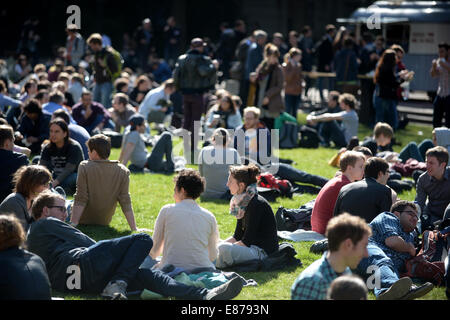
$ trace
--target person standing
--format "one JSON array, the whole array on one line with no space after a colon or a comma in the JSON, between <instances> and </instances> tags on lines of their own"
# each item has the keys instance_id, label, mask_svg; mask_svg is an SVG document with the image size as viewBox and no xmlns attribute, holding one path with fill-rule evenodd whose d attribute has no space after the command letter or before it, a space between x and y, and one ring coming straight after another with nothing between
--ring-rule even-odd
<instances>
[{"instance_id":1,"label":"person standing","mask_svg":"<svg viewBox=\"0 0 450 320\"><path fill-rule=\"evenodd\" d=\"M74 66L74 67L78 66L78 65L85 53L85 41L81 35L78 31L78 27L74 24L72 24L67 27L66 31L68 36L66 42L66 57L65 55L66 60L65 64L69 66Z\"/></svg>"},{"instance_id":2,"label":"person standing","mask_svg":"<svg viewBox=\"0 0 450 320\"><path fill-rule=\"evenodd\" d=\"M107 108L111 107L111 95L113 86L113 82L117 77L122 66L116 61L115 54L116 51L110 47L103 47L102 35L95 33L88 38L87 42L94 55L92 66L94 73L95 86L93 92L93 99Z\"/></svg>"},{"instance_id":3,"label":"person standing","mask_svg":"<svg viewBox=\"0 0 450 320\"><path fill-rule=\"evenodd\" d=\"M201 115L205 112L204 95L209 90L214 89L217 77L216 72L218 68L218 62L212 59L208 56L204 54L204 50L205 42L200 38L194 38L191 42L190 50L185 54L179 57L174 70L173 77L176 87L183 95L184 119L183 128L191 133L190 149L184 151L188 153L198 149L194 144L195 136L199 133L194 131L194 123L201 120Z\"/></svg>"},{"instance_id":4,"label":"person standing","mask_svg":"<svg viewBox=\"0 0 450 320\"><path fill-rule=\"evenodd\" d=\"M302 53L300 49L294 47L289 50L288 54L285 55L284 60L283 68L285 81L285 101L286 111L294 117L297 118L297 111L300 105L301 101L301 96L303 87L302 84L303 80L302 71L302 66L300 62L302 58Z\"/></svg>"},{"instance_id":5,"label":"person standing","mask_svg":"<svg viewBox=\"0 0 450 320\"><path fill-rule=\"evenodd\" d=\"M450 64L448 52L450 47L447 43L442 43L438 45L439 51L439 58L432 61L431 77L439 77L439 83L437 91L437 95L433 103L434 107L433 118L433 126L434 128L442 126L442 121L445 113L445 126L450 129L450 84L449 80Z\"/></svg>"}]
</instances>

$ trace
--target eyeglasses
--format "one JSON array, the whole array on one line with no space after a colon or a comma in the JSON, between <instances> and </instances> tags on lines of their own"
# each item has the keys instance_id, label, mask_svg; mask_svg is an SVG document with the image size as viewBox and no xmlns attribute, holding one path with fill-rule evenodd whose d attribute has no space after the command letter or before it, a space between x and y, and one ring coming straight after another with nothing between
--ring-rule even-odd
<instances>
[{"instance_id":1,"label":"eyeglasses","mask_svg":"<svg viewBox=\"0 0 450 320\"><path fill-rule=\"evenodd\" d=\"M64 206L50 206L47 208L57 208L61 210L59 211L66 212L67 210L68 209Z\"/></svg>"}]
</instances>

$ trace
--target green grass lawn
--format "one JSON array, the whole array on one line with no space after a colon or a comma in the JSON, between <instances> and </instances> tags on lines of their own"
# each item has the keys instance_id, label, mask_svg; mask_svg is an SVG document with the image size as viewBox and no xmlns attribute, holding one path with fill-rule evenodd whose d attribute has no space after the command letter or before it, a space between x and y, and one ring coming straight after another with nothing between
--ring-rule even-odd
<instances>
[{"instance_id":1,"label":"green grass lawn","mask_svg":"<svg viewBox=\"0 0 450 320\"><path fill-rule=\"evenodd\" d=\"M132 174L130 181L130 191L137 224L138 228L153 229L156 218L161 207L173 202L173 175L147 174ZM311 242L293 243L298 257L302 262L304 266L276 272L242 273L245 278L253 279L260 285L256 287L245 287L236 299L245 300L249 299L256 300L277 300L290 299L290 289L297 276L308 266L321 256L309 252ZM337 150L324 148L314 149L303 149L299 148L292 150L280 150L280 157L292 159L296 162L295 167L307 172L317 174L329 178L334 176L336 169L327 164L329 159L335 154ZM118 208L110 226L104 227L80 226L81 230L97 241L131 234L125 218L120 208ZM219 225L220 235L223 240L233 234L236 222L235 218L228 213L230 203L223 201L208 202L199 200L200 205L214 213ZM419 143L422 139L431 137L431 127L415 125L408 125L407 129L401 131L396 134L397 140L404 145L410 141L415 141ZM281 198L271 204L274 211L280 206L291 208L296 208L314 198L314 195L304 194L295 196L291 199ZM436 288L422 299L446 299L444 288ZM99 299L95 296L73 296L54 293L67 299ZM360 140L371 134L371 129L360 125L359 136ZM399 199L414 200L415 190L399 194ZM114 149L110 159L118 159L120 150ZM303 124L305 116L300 115L300 120ZM400 151L401 147L396 145L395 151ZM369 298L374 299L373 293ZM176 143L181 142L178 137ZM194 164L191 168L197 168Z\"/></svg>"}]
</instances>

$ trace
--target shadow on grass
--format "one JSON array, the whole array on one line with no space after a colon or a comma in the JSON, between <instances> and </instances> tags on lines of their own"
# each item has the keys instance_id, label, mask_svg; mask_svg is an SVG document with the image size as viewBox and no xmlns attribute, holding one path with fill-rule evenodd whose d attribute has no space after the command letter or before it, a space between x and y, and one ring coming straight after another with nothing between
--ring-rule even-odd
<instances>
[{"instance_id":1,"label":"shadow on grass","mask_svg":"<svg viewBox=\"0 0 450 320\"><path fill-rule=\"evenodd\" d=\"M109 226L87 225L79 225L78 227L80 231L81 231L90 237L97 241L105 240L110 239L122 237L126 236L131 235L131 231L130 230L124 231L120 231L116 229Z\"/></svg>"}]
</instances>

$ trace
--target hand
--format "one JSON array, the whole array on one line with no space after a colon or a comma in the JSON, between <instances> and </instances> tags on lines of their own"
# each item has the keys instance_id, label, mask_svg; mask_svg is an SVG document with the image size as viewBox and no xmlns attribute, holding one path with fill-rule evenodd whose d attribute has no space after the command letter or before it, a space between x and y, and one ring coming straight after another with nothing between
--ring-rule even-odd
<instances>
[{"instance_id":1,"label":"hand","mask_svg":"<svg viewBox=\"0 0 450 320\"><path fill-rule=\"evenodd\" d=\"M106 68L106 62L102 59L98 58L97 61L97 62L102 68Z\"/></svg>"},{"instance_id":2,"label":"hand","mask_svg":"<svg viewBox=\"0 0 450 320\"><path fill-rule=\"evenodd\" d=\"M251 74L250 72L249 80L253 83L255 83L257 81L257 77L258 77L257 73L253 72Z\"/></svg>"},{"instance_id":3,"label":"hand","mask_svg":"<svg viewBox=\"0 0 450 320\"><path fill-rule=\"evenodd\" d=\"M53 188L57 187L60 183L57 179L52 182L52 186Z\"/></svg>"},{"instance_id":4,"label":"hand","mask_svg":"<svg viewBox=\"0 0 450 320\"><path fill-rule=\"evenodd\" d=\"M218 60L214 59L213 61L212 59L212 62L215 68L218 69L219 68L219 64Z\"/></svg>"},{"instance_id":5,"label":"hand","mask_svg":"<svg viewBox=\"0 0 450 320\"><path fill-rule=\"evenodd\" d=\"M40 140L36 137L33 137L31 136L27 138L27 142L32 143L38 142Z\"/></svg>"},{"instance_id":6,"label":"hand","mask_svg":"<svg viewBox=\"0 0 450 320\"><path fill-rule=\"evenodd\" d=\"M408 253L412 256L414 256L412 257L416 256L416 250L413 244L411 243L409 243L407 244L409 248L408 249Z\"/></svg>"},{"instance_id":7,"label":"hand","mask_svg":"<svg viewBox=\"0 0 450 320\"><path fill-rule=\"evenodd\" d=\"M160 110L160 111L165 113L166 111L167 113L168 108L166 107L162 107Z\"/></svg>"},{"instance_id":8,"label":"hand","mask_svg":"<svg viewBox=\"0 0 450 320\"><path fill-rule=\"evenodd\" d=\"M270 102L268 97L264 97L263 102L262 100L262 105L268 105L269 103Z\"/></svg>"},{"instance_id":9,"label":"hand","mask_svg":"<svg viewBox=\"0 0 450 320\"><path fill-rule=\"evenodd\" d=\"M326 71L330 71L330 66L329 65L325 65L325 69Z\"/></svg>"}]
</instances>

